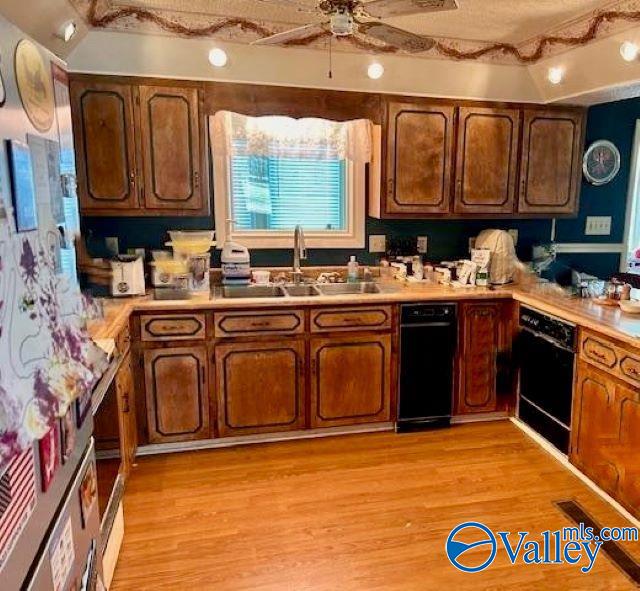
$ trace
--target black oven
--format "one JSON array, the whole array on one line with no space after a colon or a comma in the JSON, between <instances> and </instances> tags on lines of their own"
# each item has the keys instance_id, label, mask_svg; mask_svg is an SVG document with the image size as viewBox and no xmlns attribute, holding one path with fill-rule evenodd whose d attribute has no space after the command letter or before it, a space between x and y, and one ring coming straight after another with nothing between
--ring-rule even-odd
<instances>
[{"instance_id":1,"label":"black oven","mask_svg":"<svg viewBox=\"0 0 640 591\"><path fill-rule=\"evenodd\" d=\"M520 330L517 343L517 356L519 360L520 378L518 417L564 453L568 453L570 438L576 335L576 327L570 323L528 308L522 307L520 313Z\"/></svg>"}]
</instances>

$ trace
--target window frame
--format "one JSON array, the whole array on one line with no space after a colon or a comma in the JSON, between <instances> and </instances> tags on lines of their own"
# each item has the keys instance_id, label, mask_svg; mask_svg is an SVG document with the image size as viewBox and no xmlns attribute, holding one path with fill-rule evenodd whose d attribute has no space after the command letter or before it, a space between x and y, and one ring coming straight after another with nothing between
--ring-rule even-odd
<instances>
[{"instance_id":1,"label":"window frame","mask_svg":"<svg viewBox=\"0 0 640 591\"><path fill-rule=\"evenodd\" d=\"M344 231L330 230L304 230L306 248L340 249L349 248L360 249L365 248L366 238L366 220L367 164L354 162L347 158L345 166L346 180L345 184L347 227ZM217 248L221 249L226 238L226 221L229 217L231 177L231 157L216 156L212 141L211 146L213 163L214 211ZM250 249L264 249L293 248L293 228L289 231L267 230L233 230L233 238Z\"/></svg>"}]
</instances>

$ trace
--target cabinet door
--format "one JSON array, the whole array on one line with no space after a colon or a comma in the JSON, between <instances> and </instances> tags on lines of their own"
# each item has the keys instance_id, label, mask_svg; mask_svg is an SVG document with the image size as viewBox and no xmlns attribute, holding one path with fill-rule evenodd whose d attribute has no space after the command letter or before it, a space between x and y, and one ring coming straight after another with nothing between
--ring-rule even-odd
<instances>
[{"instance_id":1,"label":"cabinet door","mask_svg":"<svg viewBox=\"0 0 640 591\"><path fill-rule=\"evenodd\" d=\"M216 365L219 435L224 436L296 430L305 427L305 348L304 341L296 339L283 339L266 342L222 344L216 347Z\"/></svg>"},{"instance_id":2,"label":"cabinet door","mask_svg":"<svg viewBox=\"0 0 640 591\"><path fill-rule=\"evenodd\" d=\"M411 214L418 215L443 214L449 212L451 186L454 106L390 102L388 110L387 146L387 171L386 212L392 214Z\"/></svg>"},{"instance_id":3,"label":"cabinet door","mask_svg":"<svg viewBox=\"0 0 640 591\"><path fill-rule=\"evenodd\" d=\"M493 412L497 410L497 359L500 342L500 303L471 303L460 305L461 317L460 322L462 346L460 356L459 384L456 408L456 413L461 414L481 412Z\"/></svg>"},{"instance_id":4,"label":"cabinet door","mask_svg":"<svg viewBox=\"0 0 640 591\"><path fill-rule=\"evenodd\" d=\"M359 336L315 338L311 342L311 427L324 427L389 421L391 417L390 405L391 393L391 356L392 352L390 335L373 335L371 336Z\"/></svg>"},{"instance_id":5,"label":"cabinet door","mask_svg":"<svg viewBox=\"0 0 640 591\"><path fill-rule=\"evenodd\" d=\"M460 107L459 113L458 139L454 212L459 213L476 213L481 214L514 212L517 181L518 148L520 125L520 111L511 109Z\"/></svg>"},{"instance_id":6,"label":"cabinet door","mask_svg":"<svg viewBox=\"0 0 640 591\"><path fill-rule=\"evenodd\" d=\"M518 209L519 213L562 214L569 214L577 212L578 204L578 196L581 180L581 164L584 124L584 114L574 111L545 111L525 110L524 117L522 160Z\"/></svg>"},{"instance_id":7,"label":"cabinet door","mask_svg":"<svg viewBox=\"0 0 640 591\"><path fill-rule=\"evenodd\" d=\"M137 448L137 429L135 409L134 388L131 353L129 351L125 357L116 376L116 387L118 406L120 430L121 470L126 478L135 462Z\"/></svg>"},{"instance_id":8,"label":"cabinet door","mask_svg":"<svg viewBox=\"0 0 640 591\"><path fill-rule=\"evenodd\" d=\"M78 196L81 211L88 214L102 214L125 215L138 208L136 181L135 143L134 139L132 90L130 86L114 84L82 83L71 83L71 98L78 180Z\"/></svg>"},{"instance_id":9,"label":"cabinet door","mask_svg":"<svg viewBox=\"0 0 640 591\"><path fill-rule=\"evenodd\" d=\"M142 158L144 173L144 207L148 210L174 210L180 212L195 210L202 210L205 203L200 163L200 143L199 104L198 89L188 88L141 86L139 90L141 142Z\"/></svg>"},{"instance_id":10,"label":"cabinet door","mask_svg":"<svg viewBox=\"0 0 640 591\"><path fill-rule=\"evenodd\" d=\"M207 380L207 352L205 346L191 346L144 350L145 383L149 440L152 443L176 442L202 439L209 437L209 412Z\"/></svg>"},{"instance_id":11,"label":"cabinet door","mask_svg":"<svg viewBox=\"0 0 640 591\"><path fill-rule=\"evenodd\" d=\"M597 484L620 502L636 516L640 515L640 466L637 459L637 451L640 445L640 392L580 360L578 367L573 413L571 461Z\"/></svg>"}]
</instances>

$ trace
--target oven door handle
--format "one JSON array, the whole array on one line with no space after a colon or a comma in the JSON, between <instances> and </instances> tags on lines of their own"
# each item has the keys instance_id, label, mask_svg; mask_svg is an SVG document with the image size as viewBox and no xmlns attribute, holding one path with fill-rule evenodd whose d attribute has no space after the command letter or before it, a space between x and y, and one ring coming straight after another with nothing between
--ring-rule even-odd
<instances>
[{"instance_id":1,"label":"oven door handle","mask_svg":"<svg viewBox=\"0 0 640 591\"><path fill-rule=\"evenodd\" d=\"M544 334L529 328L525 326L520 326L521 331L527 332L533 336L542 340L558 348L569 352L573 354L576 352L572 349L563 345L557 341L550 337Z\"/></svg>"}]
</instances>

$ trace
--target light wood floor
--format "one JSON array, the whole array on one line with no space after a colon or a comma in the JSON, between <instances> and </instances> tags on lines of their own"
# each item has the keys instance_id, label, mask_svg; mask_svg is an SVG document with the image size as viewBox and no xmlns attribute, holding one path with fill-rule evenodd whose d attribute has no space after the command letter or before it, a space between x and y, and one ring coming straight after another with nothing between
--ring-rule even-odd
<instances>
[{"instance_id":1,"label":"light wood floor","mask_svg":"<svg viewBox=\"0 0 640 591\"><path fill-rule=\"evenodd\" d=\"M494 530L542 532L572 525L552 504L553 500L576 499L603 527L629 524L579 480L509 422L460 426L450 429L409 435L369 434L175 454L141 459L129 482L125 498L125 538L112 590L217 590L302 591L474 589L616 590L636 588L601 553L591 574L583 575L576 566L512 566L501 551L492 566L480 574L464 574L451 567L443 550L449 531L463 521L478 520ZM624 545L639 559L640 547Z\"/></svg>"}]
</instances>

